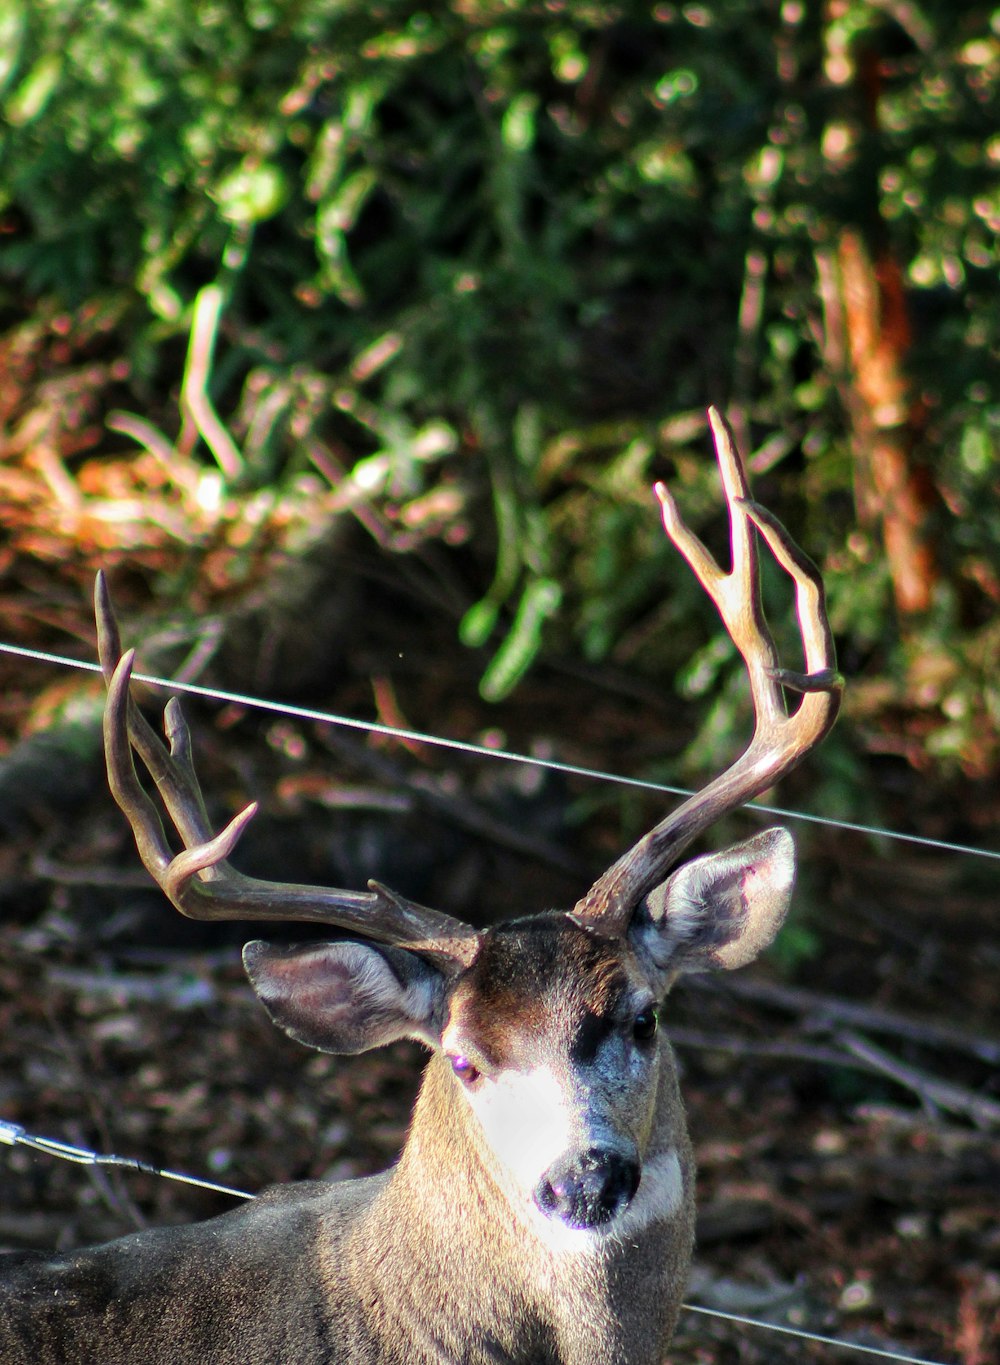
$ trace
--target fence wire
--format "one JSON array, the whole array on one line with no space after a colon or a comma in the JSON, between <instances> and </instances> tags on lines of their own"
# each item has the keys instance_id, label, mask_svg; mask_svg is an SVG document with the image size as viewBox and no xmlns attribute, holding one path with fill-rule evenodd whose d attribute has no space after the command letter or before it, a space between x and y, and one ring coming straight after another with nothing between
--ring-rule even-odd
<instances>
[{"instance_id":1,"label":"fence wire","mask_svg":"<svg viewBox=\"0 0 1000 1365\"><path fill-rule=\"evenodd\" d=\"M394 739L402 743L427 745L482 758L528 765L548 771L655 793L686 797L692 795L691 789L646 780L439 735L338 714L176 680L136 671L132 675L133 680L179 693L310 722L323 723ZM829 827L937 850L1000 862L1000 851L910 834L888 828L836 819L753 801L742 808L795 821ZM99 664L0 641L0 653L92 673L101 672Z\"/></svg>"}]
</instances>

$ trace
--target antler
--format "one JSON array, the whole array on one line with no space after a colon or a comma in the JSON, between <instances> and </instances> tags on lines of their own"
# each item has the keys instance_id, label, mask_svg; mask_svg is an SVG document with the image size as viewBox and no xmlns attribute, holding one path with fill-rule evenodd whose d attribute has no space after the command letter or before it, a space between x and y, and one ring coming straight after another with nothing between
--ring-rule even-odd
<instances>
[{"instance_id":1,"label":"antler","mask_svg":"<svg viewBox=\"0 0 1000 1365\"><path fill-rule=\"evenodd\" d=\"M142 862L176 908L187 917L204 920L247 919L315 921L340 927L379 942L404 946L432 960L450 973L470 965L479 947L479 932L460 920L412 902L372 880L368 893L260 880L238 872L227 860L257 809L255 802L242 811L218 834L213 833L193 765L189 732L176 697L167 702L164 719L169 748L163 744L128 694L135 651L123 652L105 576L99 572L94 589L100 661L109 692L104 717L105 753L111 794L130 822ZM174 856L156 808L138 780L132 755L134 749L151 775L185 849Z\"/></svg>"},{"instance_id":2,"label":"antler","mask_svg":"<svg viewBox=\"0 0 1000 1365\"><path fill-rule=\"evenodd\" d=\"M608 937L622 934L637 902L659 884L690 842L723 815L763 792L791 770L821 741L836 719L844 683L836 668L834 643L825 611L823 585L818 571L772 514L751 500L748 479L729 426L713 407L708 412L730 517L733 568L725 575L701 542L683 523L673 498L663 483L656 486L666 533L688 563L715 604L747 667L755 716L753 739L740 758L637 842L605 872L574 908L573 919ZM805 658L805 674L782 669L762 608L756 531L763 537L775 559L793 580ZM788 716L782 689L803 694L795 714Z\"/></svg>"}]
</instances>

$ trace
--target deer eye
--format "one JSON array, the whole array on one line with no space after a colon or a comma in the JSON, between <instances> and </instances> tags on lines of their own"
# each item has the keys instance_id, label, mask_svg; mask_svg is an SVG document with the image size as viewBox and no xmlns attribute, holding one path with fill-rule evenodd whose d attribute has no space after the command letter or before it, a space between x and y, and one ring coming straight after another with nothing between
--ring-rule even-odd
<instances>
[{"instance_id":1,"label":"deer eye","mask_svg":"<svg viewBox=\"0 0 1000 1365\"><path fill-rule=\"evenodd\" d=\"M654 1036L657 1030L658 1023L657 1010L651 1006L644 1009L637 1014L633 1023L633 1035L636 1041L648 1041Z\"/></svg>"},{"instance_id":2,"label":"deer eye","mask_svg":"<svg viewBox=\"0 0 1000 1365\"><path fill-rule=\"evenodd\" d=\"M449 1054L449 1061L455 1075L467 1086L472 1084L479 1079L481 1073L464 1054Z\"/></svg>"}]
</instances>

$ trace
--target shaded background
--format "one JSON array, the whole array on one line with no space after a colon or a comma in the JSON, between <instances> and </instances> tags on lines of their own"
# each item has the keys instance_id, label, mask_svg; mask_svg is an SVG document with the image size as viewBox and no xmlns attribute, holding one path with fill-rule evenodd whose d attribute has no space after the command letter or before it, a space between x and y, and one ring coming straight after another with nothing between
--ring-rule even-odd
<instances>
[{"instance_id":1,"label":"shaded background","mask_svg":"<svg viewBox=\"0 0 1000 1365\"><path fill-rule=\"evenodd\" d=\"M108 568L128 638L149 670L658 781L695 784L729 760L749 731L745 681L711 608L662 536L648 487L667 478L691 522L721 554L726 539L703 408L724 406L755 469L755 490L822 565L848 689L843 718L821 752L775 796L782 806L998 852L1000 517L997 396L1000 33L989 5L936 3L476 4L15 3L0 13L0 610L5 641L92 659L88 596L95 567ZM690 987L672 1006L702 1170L700 1300L977 1365L991 1358L999 1319L996 862L822 826L795 825L803 865L794 920L758 974ZM420 1061L414 1050L348 1061L302 1054L259 1020L235 966L237 934L177 924L143 880L99 773L99 690L79 674L0 657L1 1113L27 1125L246 1184L383 1165L397 1148ZM251 712L189 705L206 783L220 819L252 795L264 808L242 855L248 870L359 886L370 875L475 920L574 900L587 879L662 812L662 801L606 786ZM0 1241L66 1245L219 1207L171 1187L91 1180L13 1152L0 1167ZM677 1360L777 1360L782 1346L688 1320ZM769 582L777 631L795 659L786 591ZM711 834L716 843L751 832L760 819L739 814Z\"/></svg>"}]
</instances>

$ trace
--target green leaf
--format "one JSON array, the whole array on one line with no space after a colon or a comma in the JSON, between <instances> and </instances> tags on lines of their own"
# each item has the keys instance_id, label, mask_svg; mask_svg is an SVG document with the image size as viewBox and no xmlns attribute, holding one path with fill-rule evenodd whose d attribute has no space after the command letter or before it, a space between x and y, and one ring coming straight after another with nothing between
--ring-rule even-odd
<instances>
[{"instance_id":1,"label":"green leaf","mask_svg":"<svg viewBox=\"0 0 1000 1365\"><path fill-rule=\"evenodd\" d=\"M522 153L530 149L534 142L536 134L536 116L539 100L534 93L525 92L519 95L511 102L502 120L501 131L502 141L507 149L516 153Z\"/></svg>"},{"instance_id":2,"label":"green leaf","mask_svg":"<svg viewBox=\"0 0 1000 1365\"><path fill-rule=\"evenodd\" d=\"M12 78L20 59L25 26L24 7L18 0L7 0L0 11L0 94L4 91Z\"/></svg>"},{"instance_id":3,"label":"green leaf","mask_svg":"<svg viewBox=\"0 0 1000 1365\"><path fill-rule=\"evenodd\" d=\"M211 196L219 206L222 217L236 225L249 226L272 217L282 208L288 196L288 186L284 175L279 168L269 162L253 165L245 162L218 182Z\"/></svg>"},{"instance_id":4,"label":"green leaf","mask_svg":"<svg viewBox=\"0 0 1000 1365\"><path fill-rule=\"evenodd\" d=\"M15 126L22 126L31 123L43 113L58 84L63 68L62 54L50 53L41 57L26 76L6 104L6 115L8 122Z\"/></svg>"},{"instance_id":5,"label":"green leaf","mask_svg":"<svg viewBox=\"0 0 1000 1365\"><path fill-rule=\"evenodd\" d=\"M499 605L494 601L488 598L478 602L468 609L462 619L459 628L459 638L466 647L479 648L486 642L495 627L499 612Z\"/></svg>"},{"instance_id":6,"label":"green leaf","mask_svg":"<svg viewBox=\"0 0 1000 1365\"><path fill-rule=\"evenodd\" d=\"M496 703L509 695L533 662L541 647L544 623L557 612L562 600L561 586L552 579L537 579L528 584L523 593L510 631L485 672L480 684L480 691L485 700Z\"/></svg>"}]
</instances>

